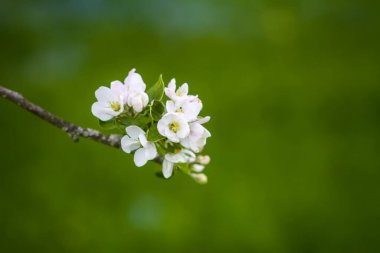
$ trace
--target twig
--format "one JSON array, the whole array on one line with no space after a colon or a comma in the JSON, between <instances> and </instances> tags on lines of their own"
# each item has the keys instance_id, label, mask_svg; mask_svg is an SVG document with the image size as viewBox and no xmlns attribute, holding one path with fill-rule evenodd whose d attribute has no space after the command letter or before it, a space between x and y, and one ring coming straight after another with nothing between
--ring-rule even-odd
<instances>
[{"instance_id":1,"label":"twig","mask_svg":"<svg viewBox=\"0 0 380 253\"><path fill-rule=\"evenodd\" d=\"M120 141L122 136L117 134L105 135L100 132L93 129L80 127L63 119L59 117L54 115L41 107L33 103L26 99L19 93L15 91L6 88L0 85L0 95L4 98L9 100L26 110L32 113L42 119L59 128L68 134L74 141L78 141L80 137L89 139L114 147L120 149ZM161 164L163 159L159 155L154 161Z\"/></svg>"}]
</instances>

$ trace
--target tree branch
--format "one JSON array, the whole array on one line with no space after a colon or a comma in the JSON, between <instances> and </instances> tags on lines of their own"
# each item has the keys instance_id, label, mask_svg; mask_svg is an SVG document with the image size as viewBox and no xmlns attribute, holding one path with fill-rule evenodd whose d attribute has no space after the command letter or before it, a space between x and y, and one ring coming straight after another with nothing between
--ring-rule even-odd
<instances>
[{"instance_id":1,"label":"tree branch","mask_svg":"<svg viewBox=\"0 0 380 253\"><path fill-rule=\"evenodd\" d=\"M89 139L120 149L120 143L122 136L117 134L105 135L98 131L93 129L80 127L61 118L52 114L41 107L31 102L23 97L22 95L15 91L6 88L0 85L0 95L4 98L9 100L40 118L59 128L68 134L74 141L78 141L80 137ZM163 160L159 155L154 161L161 164Z\"/></svg>"}]
</instances>

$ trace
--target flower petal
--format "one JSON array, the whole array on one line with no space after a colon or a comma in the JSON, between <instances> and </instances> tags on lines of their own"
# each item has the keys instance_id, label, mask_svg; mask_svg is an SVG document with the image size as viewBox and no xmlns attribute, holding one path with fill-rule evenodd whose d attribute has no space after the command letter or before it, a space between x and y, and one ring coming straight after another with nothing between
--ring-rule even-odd
<instances>
[{"instance_id":1,"label":"flower petal","mask_svg":"<svg viewBox=\"0 0 380 253\"><path fill-rule=\"evenodd\" d=\"M157 156L157 152L156 147L153 143L149 142L148 142L145 148L146 153L146 157L148 160L152 160L153 159Z\"/></svg>"},{"instance_id":2,"label":"flower petal","mask_svg":"<svg viewBox=\"0 0 380 253\"><path fill-rule=\"evenodd\" d=\"M180 128L178 132L176 134L177 137L180 138L185 138L189 135L190 131L189 124L188 126L187 122L183 122L185 123L182 123Z\"/></svg>"},{"instance_id":3,"label":"flower petal","mask_svg":"<svg viewBox=\"0 0 380 253\"><path fill-rule=\"evenodd\" d=\"M120 91L123 89L124 85L121 81L117 80L113 81L112 81L110 86L111 88L111 90Z\"/></svg>"},{"instance_id":4,"label":"flower petal","mask_svg":"<svg viewBox=\"0 0 380 253\"><path fill-rule=\"evenodd\" d=\"M200 124L196 122L192 123L190 125L191 130L191 134L190 134L192 138L197 138L201 137L205 130L205 128Z\"/></svg>"},{"instance_id":5,"label":"flower petal","mask_svg":"<svg viewBox=\"0 0 380 253\"><path fill-rule=\"evenodd\" d=\"M183 163L187 162L187 158L181 151L180 153L174 154L166 154L165 156L165 160L166 160L173 163Z\"/></svg>"},{"instance_id":6,"label":"flower petal","mask_svg":"<svg viewBox=\"0 0 380 253\"><path fill-rule=\"evenodd\" d=\"M175 103L173 101L169 100L166 102L166 109L168 113L174 113L176 109L175 107Z\"/></svg>"},{"instance_id":7,"label":"flower petal","mask_svg":"<svg viewBox=\"0 0 380 253\"><path fill-rule=\"evenodd\" d=\"M197 164L193 164L192 166L192 170L196 172L202 172L204 170L205 166L203 165Z\"/></svg>"},{"instance_id":8,"label":"flower petal","mask_svg":"<svg viewBox=\"0 0 380 253\"><path fill-rule=\"evenodd\" d=\"M191 121L196 120L196 119L202 108L202 103L195 101L196 102L192 102L184 103L183 108L183 110L188 121Z\"/></svg>"},{"instance_id":9,"label":"flower petal","mask_svg":"<svg viewBox=\"0 0 380 253\"><path fill-rule=\"evenodd\" d=\"M148 161L146 157L146 150L143 148L141 148L137 150L134 155L134 160L135 164L137 167L141 167L145 165L147 162Z\"/></svg>"},{"instance_id":10,"label":"flower petal","mask_svg":"<svg viewBox=\"0 0 380 253\"><path fill-rule=\"evenodd\" d=\"M113 96L112 95L111 89L107 88L108 87L100 86L95 92L95 96L97 100L101 102L106 102L111 100L109 99Z\"/></svg>"},{"instance_id":11,"label":"flower petal","mask_svg":"<svg viewBox=\"0 0 380 253\"><path fill-rule=\"evenodd\" d=\"M192 157L190 158L195 158L196 156L192 151L184 149L182 149L181 152L182 153L189 157L189 158Z\"/></svg>"},{"instance_id":12,"label":"flower petal","mask_svg":"<svg viewBox=\"0 0 380 253\"><path fill-rule=\"evenodd\" d=\"M175 78L172 78L168 85L168 88L171 90L175 90L176 88L176 82Z\"/></svg>"},{"instance_id":13,"label":"flower petal","mask_svg":"<svg viewBox=\"0 0 380 253\"><path fill-rule=\"evenodd\" d=\"M190 148L190 137L189 136L183 139L181 139L180 143L182 143L180 144L186 148Z\"/></svg>"},{"instance_id":14,"label":"flower petal","mask_svg":"<svg viewBox=\"0 0 380 253\"><path fill-rule=\"evenodd\" d=\"M142 146L145 147L146 146L148 142L146 137L145 134L140 134L138 137L139 140Z\"/></svg>"},{"instance_id":15,"label":"flower petal","mask_svg":"<svg viewBox=\"0 0 380 253\"><path fill-rule=\"evenodd\" d=\"M211 137L211 134L205 127L204 130L203 138L206 138Z\"/></svg>"},{"instance_id":16,"label":"flower petal","mask_svg":"<svg viewBox=\"0 0 380 253\"><path fill-rule=\"evenodd\" d=\"M125 83L130 91L139 91L137 92L145 91L146 88L146 84L144 83L142 78L141 75L135 72L137 70L133 69L129 72L129 73L125 80Z\"/></svg>"},{"instance_id":17,"label":"flower petal","mask_svg":"<svg viewBox=\"0 0 380 253\"><path fill-rule=\"evenodd\" d=\"M198 119L197 122L197 123L202 124L206 123L212 118L210 116L206 116L206 117Z\"/></svg>"},{"instance_id":18,"label":"flower petal","mask_svg":"<svg viewBox=\"0 0 380 253\"><path fill-rule=\"evenodd\" d=\"M169 83L167 88L164 88L164 93L165 91L166 96L172 99L173 99L175 95L176 82L177 81L173 78Z\"/></svg>"},{"instance_id":19,"label":"flower petal","mask_svg":"<svg viewBox=\"0 0 380 253\"><path fill-rule=\"evenodd\" d=\"M185 83L181 85L176 92L177 96L186 96L188 93L188 85L189 84Z\"/></svg>"},{"instance_id":20,"label":"flower petal","mask_svg":"<svg viewBox=\"0 0 380 253\"><path fill-rule=\"evenodd\" d=\"M149 99L148 95L144 92L138 92L132 91L128 96L128 97L127 101L129 106L133 108L135 112L141 112L146 105L148 104L149 100Z\"/></svg>"},{"instance_id":21,"label":"flower petal","mask_svg":"<svg viewBox=\"0 0 380 253\"><path fill-rule=\"evenodd\" d=\"M121 146L123 151L127 153L130 153L135 150L139 148L140 146L140 145L136 140L132 139L129 136L125 135L127 136L123 136L121 140Z\"/></svg>"},{"instance_id":22,"label":"flower petal","mask_svg":"<svg viewBox=\"0 0 380 253\"><path fill-rule=\"evenodd\" d=\"M92 106L91 110L93 115L103 121L107 121L113 118L114 116L110 114L109 113L113 113L110 111L112 110L107 110L101 103L97 102L95 102Z\"/></svg>"},{"instance_id":23,"label":"flower petal","mask_svg":"<svg viewBox=\"0 0 380 253\"><path fill-rule=\"evenodd\" d=\"M128 86L129 88L129 84L131 81L132 77L134 74L136 70L134 67L132 70L130 70L127 76L124 81L124 84Z\"/></svg>"},{"instance_id":24,"label":"flower petal","mask_svg":"<svg viewBox=\"0 0 380 253\"><path fill-rule=\"evenodd\" d=\"M132 125L134 126L130 126L126 127L126 132L132 139L136 139L136 141L139 137L140 134L145 135L145 133L140 127L136 126Z\"/></svg>"},{"instance_id":25,"label":"flower petal","mask_svg":"<svg viewBox=\"0 0 380 253\"><path fill-rule=\"evenodd\" d=\"M175 143L178 143L180 140L175 133L170 130L169 128L165 128L164 130L164 134L159 133L164 136L165 136L171 141Z\"/></svg>"},{"instance_id":26,"label":"flower petal","mask_svg":"<svg viewBox=\"0 0 380 253\"><path fill-rule=\"evenodd\" d=\"M169 122L168 118L164 116L164 117L159 120L157 124L157 128L159 133L161 134L159 135L166 136L166 132L167 126Z\"/></svg>"},{"instance_id":27,"label":"flower petal","mask_svg":"<svg viewBox=\"0 0 380 253\"><path fill-rule=\"evenodd\" d=\"M170 162L165 159L163 162L163 167L162 172L165 179L166 177L166 179L171 177L173 170L173 168L174 164Z\"/></svg>"}]
</instances>

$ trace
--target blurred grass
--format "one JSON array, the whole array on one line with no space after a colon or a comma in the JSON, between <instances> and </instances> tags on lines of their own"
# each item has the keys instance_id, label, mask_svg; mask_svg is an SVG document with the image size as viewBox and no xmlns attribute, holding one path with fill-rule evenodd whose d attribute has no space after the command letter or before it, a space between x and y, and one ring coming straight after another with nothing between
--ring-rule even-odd
<instances>
[{"instance_id":1,"label":"blurred grass","mask_svg":"<svg viewBox=\"0 0 380 253\"><path fill-rule=\"evenodd\" d=\"M90 111L95 89L116 79L123 80L129 70L135 66L148 85L152 85L161 72L166 82L175 76L178 83L189 82L191 94L199 94L204 103L203 115L212 115L212 120L207 125L212 134L205 151L213 158L208 170L209 184L203 188L181 174L166 182L156 178L153 171L160 169L155 163L136 169L130 156L84 139L76 145L63 133L6 101L1 100L0 137L1 164L0 175L0 252L143 252L147 251L170 252L377 252L379 232L379 111L379 32L378 3L369 1L220 1L98 1L3 1L0 8L0 62L1 84L19 91L32 100L64 118L80 125L97 128L97 122Z\"/></svg>"}]
</instances>

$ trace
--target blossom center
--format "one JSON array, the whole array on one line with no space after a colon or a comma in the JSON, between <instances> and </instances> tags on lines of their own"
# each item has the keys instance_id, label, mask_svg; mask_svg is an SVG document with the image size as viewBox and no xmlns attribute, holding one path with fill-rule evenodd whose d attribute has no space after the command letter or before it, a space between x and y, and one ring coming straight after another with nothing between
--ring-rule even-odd
<instances>
[{"instance_id":1,"label":"blossom center","mask_svg":"<svg viewBox=\"0 0 380 253\"><path fill-rule=\"evenodd\" d=\"M119 111L121 107L119 103L117 102L111 102L110 104L111 108L115 111Z\"/></svg>"},{"instance_id":2,"label":"blossom center","mask_svg":"<svg viewBox=\"0 0 380 253\"><path fill-rule=\"evenodd\" d=\"M184 112L182 108L178 108L176 111L176 112L183 113Z\"/></svg>"},{"instance_id":3,"label":"blossom center","mask_svg":"<svg viewBox=\"0 0 380 253\"><path fill-rule=\"evenodd\" d=\"M180 128L180 124L179 123L174 121L175 122L171 122L169 125L169 129L173 132L176 133L178 132Z\"/></svg>"}]
</instances>

